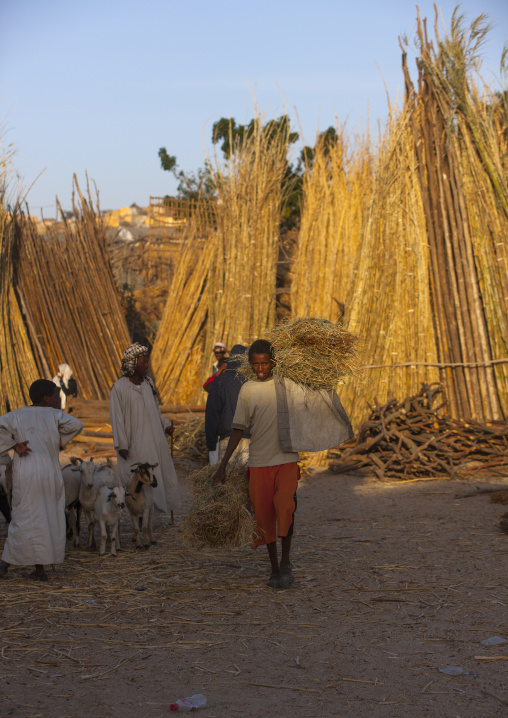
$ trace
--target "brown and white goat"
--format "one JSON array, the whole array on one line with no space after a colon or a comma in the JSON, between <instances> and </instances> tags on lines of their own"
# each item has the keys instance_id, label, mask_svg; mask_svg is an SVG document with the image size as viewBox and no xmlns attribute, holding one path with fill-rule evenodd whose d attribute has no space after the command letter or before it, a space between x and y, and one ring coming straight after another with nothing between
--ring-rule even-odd
<instances>
[{"instance_id":1,"label":"brown and white goat","mask_svg":"<svg viewBox=\"0 0 508 718\"><path fill-rule=\"evenodd\" d=\"M152 520L154 508L153 488L157 486L157 480L153 474L153 469L157 467L158 463L152 465L146 462L142 463L139 462L131 465L131 472L132 474L127 483L126 490L126 503L130 513L133 525L137 550L142 548L138 516L142 516L142 528L144 540L144 548L147 549L152 545L156 544L152 526Z\"/></svg>"}]
</instances>

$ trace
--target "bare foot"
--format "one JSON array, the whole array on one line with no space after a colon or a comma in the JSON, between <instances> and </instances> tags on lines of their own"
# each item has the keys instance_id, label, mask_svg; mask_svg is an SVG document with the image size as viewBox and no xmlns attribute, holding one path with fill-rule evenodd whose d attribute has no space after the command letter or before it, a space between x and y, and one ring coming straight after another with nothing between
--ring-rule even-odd
<instances>
[{"instance_id":1,"label":"bare foot","mask_svg":"<svg viewBox=\"0 0 508 718\"><path fill-rule=\"evenodd\" d=\"M268 586L272 588L280 588L281 586L281 577L280 575L276 573L272 573L269 580L268 579L267 586Z\"/></svg>"},{"instance_id":2,"label":"bare foot","mask_svg":"<svg viewBox=\"0 0 508 718\"><path fill-rule=\"evenodd\" d=\"M48 575L44 572L40 573L40 572L35 571L25 576L28 578L35 581L46 582L48 581Z\"/></svg>"},{"instance_id":3,"label":"bare foot","mask_svg":"<svg viewBox=\"0 0 508 718\"><path fill-rule=\"evenodd\" d=\"M287 588L293 585L295 581L293 573L291 567L287 566L288 567L280 567L280 584L282 588Z\"/></svg>"}]
</instances>

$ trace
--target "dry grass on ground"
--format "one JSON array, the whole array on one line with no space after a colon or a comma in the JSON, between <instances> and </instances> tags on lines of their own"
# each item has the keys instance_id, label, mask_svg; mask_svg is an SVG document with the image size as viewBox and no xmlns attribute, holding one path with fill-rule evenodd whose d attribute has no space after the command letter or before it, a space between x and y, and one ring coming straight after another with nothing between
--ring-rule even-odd
<instances>
[{"instance_id":1,"label":"dry grass on ground","mask_svg":"<svg viewBox=\"0 0 508 718\"><path fill-rule=\"evenodd\" d=\"M50 575L50 583L36 586L22 579L23 569L14 570L0 585L0 656L3 715L13 718L107 716L163 718L176 698L202 691L209 700L202 717L278 715L282 718L310 716L339 716L388 718L414 716L470 716L490 718L506 714L508 646L484 647L479 642L494 635L508 638L506 568L507 537L494 527L504 507L492 504L487 496L455 500L454 495L472 487L470 482L440 480L387 485L359 475L333 476L325 472L301 481L293 557L297 582L294 590L274 591L265 586L268 570L265 552L241 548L225 552L188 550L182 541L181 525L191 499L184 484L184 508L174 527L160 515L154 525L159 544L147 552L136 552L130 542L131 530L125 517L122 528L124 550L116 560L69 548L66 562ZM448 664L462 667L467 674L451 680L437 670ZM7 532L0 526L0 544Z\"/></svg>"}]
</instances>

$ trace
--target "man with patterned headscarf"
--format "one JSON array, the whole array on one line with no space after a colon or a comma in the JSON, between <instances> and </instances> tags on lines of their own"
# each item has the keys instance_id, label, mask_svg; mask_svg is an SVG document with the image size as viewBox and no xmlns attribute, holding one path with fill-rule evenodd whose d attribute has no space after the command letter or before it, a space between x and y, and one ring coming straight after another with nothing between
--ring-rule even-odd
<instances>
[{"instance_id":1,"label":"man with patterned headscarf","mask_svg":"<svg viewBox=\"0 0 508 718\"><path fill-rule=\"evenodd\" d=\"M152 380L147 376L149 364L149 349L136 342L124 351L121 368L123 376L113 384L110 395L110 414L113 431L115 451L117 450L119 475L125 485L130 477L132 464L139 462L159 465L153 470L158 483L154 491L154 502L156 507L165 513L180 508L180 498L178 480L165 435L173 432L170 422L161 415L158 401Z\"/></svg>"}]
</instances>

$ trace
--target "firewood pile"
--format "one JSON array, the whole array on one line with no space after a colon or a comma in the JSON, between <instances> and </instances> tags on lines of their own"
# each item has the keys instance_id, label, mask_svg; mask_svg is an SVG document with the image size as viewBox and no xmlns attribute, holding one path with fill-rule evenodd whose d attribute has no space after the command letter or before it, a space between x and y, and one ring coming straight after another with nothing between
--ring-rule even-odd
<instances>
[{"instance_id":1,"label":"firewood pile","mask_svg":"<svg viewBox=\"0 0 508 718\"><path fill-rule=\"evenodd\" d=\"M508 422L495 421L484 423L473 420L462 421L449 418L445 413L446 402L443 384L423 384L419 392L399 403L395 398L380 406L374 406L367 421L361 425L356 437L328 453L331 460L330 470L337 474L361 468L369 468L382 480L387 478L403 480L444 475L454 476L459 467L489 468L508 464Z\"/></svg>"}]
</instances>

